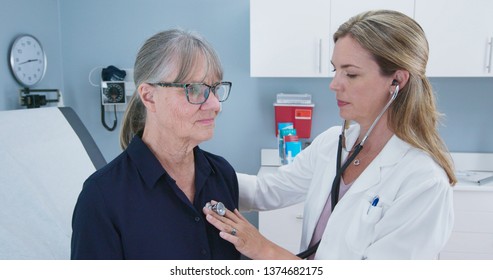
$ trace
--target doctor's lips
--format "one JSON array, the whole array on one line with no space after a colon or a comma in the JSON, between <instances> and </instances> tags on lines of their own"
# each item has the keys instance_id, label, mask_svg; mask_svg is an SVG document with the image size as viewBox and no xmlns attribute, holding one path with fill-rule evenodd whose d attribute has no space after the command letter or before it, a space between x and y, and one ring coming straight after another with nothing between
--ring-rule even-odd
<instances>
[{"instance_id":1,"label":"doctor's lips","mask_svg":"<svg viewBox=\"0 0 493 280\"><path fill-rule=\"evenodd\" d=\"M342 107L346 105L350 104L350 103L339 100L337 100L337 105L338 107Z\"/></svg>"}]
</instances>

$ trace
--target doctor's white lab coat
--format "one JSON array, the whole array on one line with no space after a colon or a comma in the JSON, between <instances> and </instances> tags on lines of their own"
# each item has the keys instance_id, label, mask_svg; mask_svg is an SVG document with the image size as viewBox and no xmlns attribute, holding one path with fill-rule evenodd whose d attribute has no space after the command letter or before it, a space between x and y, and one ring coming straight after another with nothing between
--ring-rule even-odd
<instances>
[{"instance_id":1,"label":"doctor's white lab coat","mask_svg":"<svg viewBox=\"0 0 493 280\"><path fill-rule=\"evenodd\" d=\"M314 259L435 259L448 240L453 229L453 190L444 171L428 154L411 146L394 135L388 142L382 151L356 180L348 191L340 200L329 219L316 255ZM336 170L337 147L341 127L333 127L317 137L310 146L297 155L293 163L280 167L276 173L257 176L238 174L240 193L240 210L268 210L280 208L305 201L302 237L300 251L305 250L310 242L316 224L329 195ZM352 125L346 133L346 147L353 147L359 132L359 125ZM377 194L380 199L376 207L371 207L371 202ZM343 149L343 162L349 153Z\"/></svg>"}]
</instances>

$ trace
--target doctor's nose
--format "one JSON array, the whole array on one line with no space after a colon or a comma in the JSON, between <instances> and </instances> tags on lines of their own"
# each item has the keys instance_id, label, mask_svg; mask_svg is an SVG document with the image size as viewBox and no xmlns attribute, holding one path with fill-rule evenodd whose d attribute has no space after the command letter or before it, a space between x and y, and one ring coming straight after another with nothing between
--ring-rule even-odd
<instances>
[{"instance_id":1,"label":"doctor's nose","mask_svg":"<svg viewBox=\"0 0 493 280\"><path fill-rule=\"evenodd\" d=\"M330 90L334 92L335 93L339 88L340 90L340 85L339 80L336 74L332 79L332 80L329 85Z\"/></svg>"}]
</instances>

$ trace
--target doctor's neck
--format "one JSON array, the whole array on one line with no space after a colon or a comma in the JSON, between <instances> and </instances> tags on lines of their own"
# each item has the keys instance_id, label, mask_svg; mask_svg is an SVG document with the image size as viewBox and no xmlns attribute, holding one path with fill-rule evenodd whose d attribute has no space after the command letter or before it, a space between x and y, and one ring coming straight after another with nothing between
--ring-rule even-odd
<instances>
[{"instance_id":1,"label":"doctor's neck","mask_svg":"<svg viewBox=\"0 0 493 280\"><path fill-rule=\"evenodd\" d=\"M364 144L365 150L369 150L370 147L379 147L386 143L394 134L392 130L388 127L387 122L385 117L382 117L373 128L369 135ZM361 142L370 128L371 124L364 125L360 124L360 130L358 138L355 145Z\"/></svg>"}]
</instances>

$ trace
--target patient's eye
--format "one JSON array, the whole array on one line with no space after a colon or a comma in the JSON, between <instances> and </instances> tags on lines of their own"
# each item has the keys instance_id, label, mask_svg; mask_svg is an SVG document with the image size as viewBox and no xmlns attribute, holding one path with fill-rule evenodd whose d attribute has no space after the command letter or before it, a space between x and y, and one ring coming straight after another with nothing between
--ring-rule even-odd
<instances>
[{"instance_id":1,"label":"patient's eye","mask_svg":"<svg viewBox=\"0 0 493 280\"><path fill-rule=\"evenodd\" d=\"M203 94L206 89L208 89L205 85L201 84L189 84L187 87L189 97L194 97L194 98L198 97Z\"/></svg>"}]
</instances>

